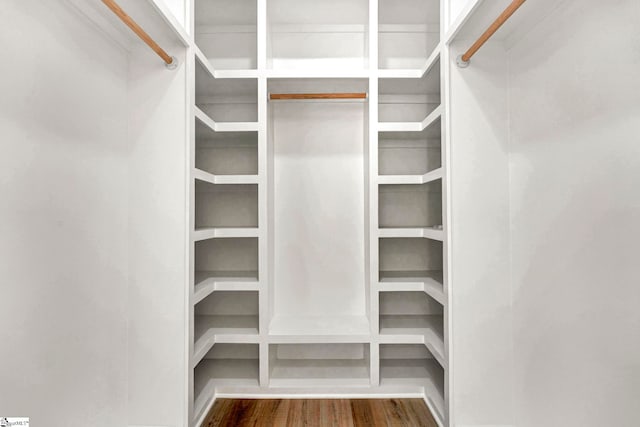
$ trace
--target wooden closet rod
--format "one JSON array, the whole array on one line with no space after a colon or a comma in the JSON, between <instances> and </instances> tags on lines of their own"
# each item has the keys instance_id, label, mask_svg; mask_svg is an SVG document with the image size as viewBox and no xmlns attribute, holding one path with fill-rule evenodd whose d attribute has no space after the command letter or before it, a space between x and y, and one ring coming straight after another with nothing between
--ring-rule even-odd
<instances>
[{"instance_id":1,"label":"wooden closet rod","mask_svg":"<svg viewBox=\"0 0 640 427\"><path fill-rule=\"evenodd\" d=\"M470 60L474 55L494 34L525 2L527 0L513 0L511 3L477 40L465 53L457 58L457 62L458 66L463 68L468 66Z\"/></svg>"},{"instance_id":2,"label":"wooden closet rod","mask_svg":"<svg viewBox=\"0 0 640 427\"><path fill-rule=\"evenodd\" d=\"M367 93L274 93L270 95L270 100L299 100L322 99L367 99Z\"/></svg>"},{"instance_id":3,"label":"wooden closet rod","mask_svg":"<svg viewBox=\"0 0 640 427\"><path fill-rule=\"evenodd\" d=\"M130 16L113 0L101 0L113 13L119 17L122 22L126 25L160 57L161 57L168 69L175 69L178 64L177 58L171 56L156 43Z\"/></svg>"}]
</instances>

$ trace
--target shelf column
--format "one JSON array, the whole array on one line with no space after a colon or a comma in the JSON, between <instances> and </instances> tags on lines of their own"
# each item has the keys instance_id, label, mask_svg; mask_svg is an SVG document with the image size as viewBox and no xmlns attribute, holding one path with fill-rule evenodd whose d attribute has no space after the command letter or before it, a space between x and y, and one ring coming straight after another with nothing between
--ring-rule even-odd
<instances>
[{"instance_id":1,"label":"shelf column","mask_svg":"<svg viewBox=\"0 0 640 427\"><path fill-rule=\"evenodd\" d=\"M368 154L369 160L367 181L368 179L369 237L369 267L368 294L370 302L369 319L371 327L370 366L371 386L378 386L380 381L379 336L379 295L377 289L379 277L379 250L378 227L378 134L378 53L378 0L369 0L369 67L371 71L369 81L369 135Z\"/></svg>"}]
</instances>

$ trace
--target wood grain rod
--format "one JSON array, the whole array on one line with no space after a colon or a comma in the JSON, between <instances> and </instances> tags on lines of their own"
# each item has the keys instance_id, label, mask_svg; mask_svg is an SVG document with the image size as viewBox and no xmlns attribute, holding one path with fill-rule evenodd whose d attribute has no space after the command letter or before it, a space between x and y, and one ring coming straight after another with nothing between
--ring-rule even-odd
<instances>
[{"instance_id":1,"label":"wood grain rod","mask_svg":"<svg viewBox=\"0 0 640 427\"><path fill-rule=\"evenodd\" d=\"M113 0L101 0L113 13L119 17L122 22L126 25L160 57L168 65L173 64L173 58L154 41L130 16Z\"/></svg>"},{"instance_id":2,"label":"wood grain rod","mask_svg":"<svg viewBox=\"0 0 640 427\"><path fill-rule=\"evenodd\" d=\"M527 0L513 0L512 2L501 14L487 29L467 51L463 54L461 58L464 62L468 62L473 56L493 35L525 2Z\"/></svg>"},{"instance_id":3,"label":"wood grain rod","mask_svg":"<svg viewBox=\"0 0 640 427\"><path fill-rule=\"evenodd\" d=\"M274 93L270 95L270 100L298 100L321 99L367 99L367 93Z\"/></svg>"}]
</instances>

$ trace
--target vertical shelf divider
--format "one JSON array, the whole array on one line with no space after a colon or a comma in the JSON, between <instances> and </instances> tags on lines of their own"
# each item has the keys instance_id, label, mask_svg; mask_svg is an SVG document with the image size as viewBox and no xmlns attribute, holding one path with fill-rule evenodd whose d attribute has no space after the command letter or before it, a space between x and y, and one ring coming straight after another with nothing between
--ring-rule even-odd
<instances>
[{"instance_id":1,"label":"vertical shelf divider","mask_svg":"<svg viewBox=\"0 0 640 427\"><path fill-rule=\"evenodd\" d=\"M379 8L378 0L369 0L369 67L370 71L369 86L369 173L368 179L369 195L369 265L370 271L368 284L370 302L369 319L371 327L370 364L371 385L375 387L380 385L379 329L379 296L377 284L379 280L378 200L379 195L378 188L378 103L379 96L378 85L379 74L378 69L378 48L379 38L378 34Z\"/></svg>"},{"instance_id":2,"label":"vertical shelf divider","mask_svg":"<svg viewBox=\"0 0 640 427\"><path fill-rule=\"evenodd\" d=\"M268 335L270 314L268 309L269 305L270 286L269 279L269 259L268 252L269 248L268 207L269 190L268 161L268 103L267 82L265 73L267 58L267 0L257 0L257 53L258 87L258 165L259 183L258 187L259 195L258 199L259 219L259 251L258 255L259 265L259 329L260 333L259 356L260 387L267 388L269 383L269 356Z\"/></svg>"}]
</instances>

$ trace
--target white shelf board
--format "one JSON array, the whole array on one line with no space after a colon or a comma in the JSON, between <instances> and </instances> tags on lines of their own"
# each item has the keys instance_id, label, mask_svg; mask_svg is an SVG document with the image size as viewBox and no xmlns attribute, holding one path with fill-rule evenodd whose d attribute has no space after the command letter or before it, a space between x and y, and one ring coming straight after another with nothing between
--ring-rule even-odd
<instances>
[{"instance_id":1,"label":"white shelf board","mask_svg":"<svg viewBox=\"0 0 640 427\"><path fill-rule=\"evenodd\" d=\"M365 342L370 341L370 324L367 316L305 316L275 315L271 321L269 329L269 338L270 342L286 343L290 342L297 343L329 342L333 343L340 342L346 343Z\"/></svg>"},{"instance_id":2,"label":"white shelf board","mask_svg":"<svg viewBox=\"0 0 640 427\"><path fill-rule=\"evenodd\" d=\"M372 71L365 69L351 69L329 68L310 68L308 69L271 69L265 70L265 76L268 78L306 79L314 78L319 79L329 78L333 79L348 78L359 78L363 79L371 77Z\"/></svg>"},{"instance_id":3,"label":"white shelf board","mask_svg":"<svg viewBox=\"0 0 640 427\"><path fill-rule=\"evenodd\" d=\"M216 122L212 119L198 107L194 105L194 116L213 131L218 132L255 132L259 130L259 124L256 122Z\"/></svg>"},{"instance_id":4,"label":"white shelf board","mask_svg":"<svg viewBox=\"0 0 640 427\"><path fill-rule=\"evenodd\" d=\"M443 229L428 227L391 227L387 228L379 228L378 234L380 238L425 238L438 241L443 241L445 235Z\"/></svg>"},{"instance_id":5,"label":"white shelf board","mask_svg":"<svg viewBox=\"0 0 640 427\"><path fill-rule=\"evenodd\" d=\"M386 271L380 272L380 277L378 285L378 290L382 292L394 292L398 291L403 292L424 292L442 305L446 305L446 296L443 289L443 275L442 271L434 270L432 271Z\"/></svg>"},{"instance_id":6,"label":"white shelf board","mask_svg":"<svg viewBox=\"0 0 640 427\"><path fill-rule=\"evenodd\" d=\"M446 360L444 354L444 347L443 324L442 315L380 315L380 342L386 344L424 344L441 366L446 367Z\"/></svg>"},{"instance_id":7,"label":"white shelf board","mask_svg":"<svg viewBox=\"0 0 640 427\"><path fill-rule=\"evenodd\" d=\"M424 65L419 69L378 69L378 76L381 78L421 78L430 71L436 62L440 59L441 51L441 43L439 43L434 49L431 54L426 60Z\"/></svg>"},{"instance_id":8,"label":"white shelf board","mask_svg":"<svg viewBox=\"0 0 640 427\"><path fill-rule=\"evenodd\" d=\"M369 361L364 359L277 359L271 362L270 387L275 388L300 387L331 386L370 387Z\"/></svg>"},{"instance_id":9,"label":"white shelf board","mask_svg":"<svg viewBox=\"0 0 640 427\"><path fill-rule=\"evenodd\" d=\"M198 46L194 44L195 58L203 67L210 77L218 79L237 79L241 78L254 79L258 77L258 70L216 70L213 66L210 61Z\"/></svg>"},{"instance_id":10,"label":"white shelf board","mask_svg":"<svg viewBox=\"0 0 640 427\"><path fill-rule=\"evenodd\" d=\"M421 122L378 122L378 132L421 132L428 128L432 124L442 116L442 108L440 104Z\"/></svg>"},{"instance_id":11,"label":"white shelf board","mask_svg":"<svg viewBox=\"0 0 640 427\"><path fill-rule=\"evenodd\" d=\"M234 272L228 271L224 272L218 271L196 271L195 276L194 305L198 303L207 297L212 293L218 291L259 291L258 271L244 271Z\"/></svg>"},{"instance_id":12,"label":"white shelf board","mask_svg":"<svg viewBox=\"0 0 640 427\"><path fill-rule=\"evenodd\" d=\"M422 175L379 175L378 180L378 184L389 185L403 185L407 184L412 185L419 185L429 183L443 178L443 168L438 168Z\"/></svg>"},{"instance_id":13,"label":"white shelf board","mask_svg":"<svg viewBox=\"0 0 640 427\"><path fill-rule=\"evenodd\" d=\"M257 343L259 338L258 333L259 316L255 316L213 315L195 315L194 334L195 340L193 360L193 366L196 366L206 355L216 343Z\"/></svg>"},{"instance_id":14,"label":"white shelf board","mask_svg":"<svg viewBox=\"0 0 640 427\"><path fill-rule=\"evenodd\" d=\"M192 172L192 177L197 180L203 181L211 184L222 185L232 185L255 184L259 184L259 179L258 175L215 175L205 171L195 168Z\"/></svg>"},{"instance_id":15,"label":"white shelf board","mask_svg":"<svg viewBox=\"0 0 640 427\"><path fill-rule=\"evenodd\" d=\"M217 238L242 238L259 237L259 229L255 227L213 227L211 228L207 228L197 229L192 232L192 240L196 242L199 241Z\"/></svg>"},{"instance_id":16,"label":"white shelf board","mask_svg":"<svg viewBox=\"0 0 640 427\"><path fill-rule=\"evenodd\" d=\"M205 359L200 362L197 368L194 380L195 399L194 404L194 420L199 419L214 397L217 388L230 386L237 387L242 387L259 388L259 361L256 359Z\"/></svg>"}]
</instances>

